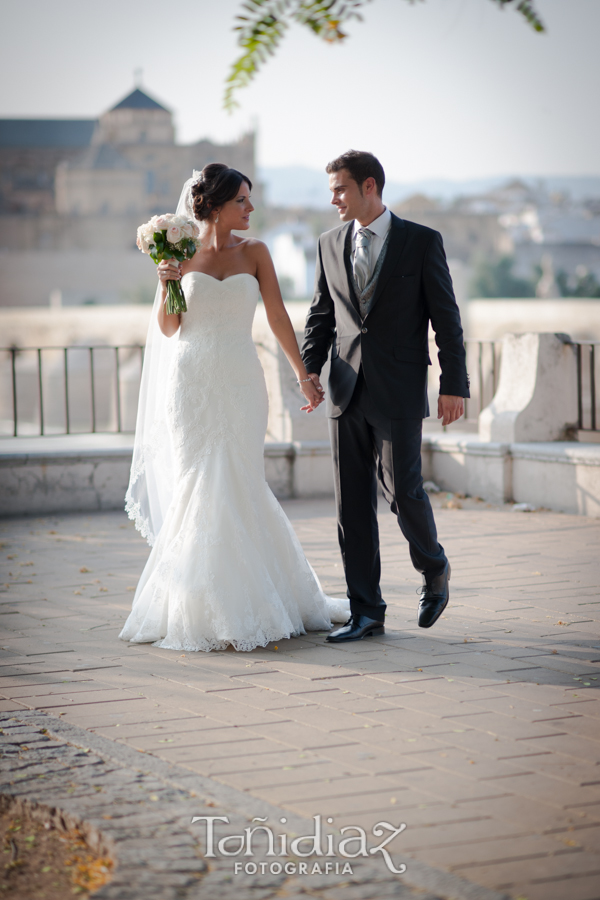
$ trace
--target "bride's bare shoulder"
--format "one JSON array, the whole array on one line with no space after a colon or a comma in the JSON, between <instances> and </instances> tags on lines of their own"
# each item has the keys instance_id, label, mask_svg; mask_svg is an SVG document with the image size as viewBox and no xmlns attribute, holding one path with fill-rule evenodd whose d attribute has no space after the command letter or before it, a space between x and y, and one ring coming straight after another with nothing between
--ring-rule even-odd
<instances>
[{"instance_id":1,"label":"bride's bare shoulder","mask_svg":"<svg viewBox=\"0 0 600 900\"><path fill-rule=\"evenodd\" d=\"M257 264L270 257L270 253L266 244L261 240L254 238L242 238L243 243L242 250L249 260L251 260Z\"/></svg>"},{"instance_id":2,"label":"bride's bare shoulder","mask_svg":"<svg viewBox=\"0 0 600 900\"><path fill-rule=\"evenodd\" d=\"M251 253L254 252L268 252L268 249L266 243L256 238L241 238L241 243L244 250Z\"/></svg>"}]
</instances>

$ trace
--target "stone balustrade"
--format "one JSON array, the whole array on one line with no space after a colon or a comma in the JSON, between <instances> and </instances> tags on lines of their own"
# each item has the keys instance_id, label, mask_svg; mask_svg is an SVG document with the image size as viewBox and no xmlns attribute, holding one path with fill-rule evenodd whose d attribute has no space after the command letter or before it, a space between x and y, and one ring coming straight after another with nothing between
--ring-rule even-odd
<instances>
[{"instance_id":1,"label":"stone balustrade","mask_svg":"<svg viewBox=\"0 0 600 900\"><path fill-rule=\"evenodd\" d=\"M423 441L424 477L437 483L444 490L460 492L495 502L525 502L536 506L600 517L600 444L566 439L577 435L577 365L575 348L564 334L530 334L504 336L500 381L494 399L479 415L479 434L460 432L460 421L445 432L425 433ZM0 443L0 509L2 515L35 514L121 508L125 494L133 444L132 435L89 435L3 439ZM309 415L300 411L303 400L290 367L269 328L263 308L258 310L254 326L254 337L269 387L270 408L265 455L265 475L277 497L321 497L333 494L333 478L327 422L324 405ZM296 333L302 332L304 309L293 316ZM327 366L321 376L325 385L328 374Z\"/></svg>"}]
</instances>

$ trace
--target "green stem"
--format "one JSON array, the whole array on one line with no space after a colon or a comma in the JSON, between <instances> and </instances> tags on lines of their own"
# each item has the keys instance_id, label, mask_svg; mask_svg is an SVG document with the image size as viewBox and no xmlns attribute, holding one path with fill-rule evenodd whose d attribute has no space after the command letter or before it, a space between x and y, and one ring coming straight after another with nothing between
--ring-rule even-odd
<instances>
[{"instance_id":1,"label":"green stem","mask_svg":"<svg viewBox=\"0 0 600 900\"><path fill-rule=\"evenodd\" d=\"M179 314L183 312L187 312L187 307L180 281L169 280L167 284L167 295L165 302L166 311L167 315Z\"/></svg>"}]
</instances>

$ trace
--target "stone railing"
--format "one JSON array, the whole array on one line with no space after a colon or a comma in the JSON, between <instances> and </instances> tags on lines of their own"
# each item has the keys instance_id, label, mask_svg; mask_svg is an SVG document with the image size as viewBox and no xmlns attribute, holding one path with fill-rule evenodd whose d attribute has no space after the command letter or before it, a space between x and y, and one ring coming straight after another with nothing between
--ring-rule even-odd
<instances>
[{"instance_id":1,"label":"stone railing","mask_svg":"<svg viewBox=\"0 0 600 900\"><path fill-rule=\"evenodd\" d=\"M600 517L600 432L595 430L598 420L594 345L575 344L564 334L506 334L502 348L502 367L497 391L492 401L480 414L478 435L460 433L460 422L442 435L427 435L424 439L424 474L442 488L484 498L497 503L513 501L543 507ZM587 368L582 363L587 355Z\"/></svg>"},{"instance_id":2,"label":"stone railing","mask_svg":"<svg viewBox=\"0 0 600 900\"><path fill-rule=\"evenodd\" d=\"M600 450L597 408L596 345L592 343L573 343L566 334L507 334L499 348L492 342L469 342L471 380L475 387L470 419L479 411L477 434L460 421L445 431L426 431L423 441L424 474L446 490L459 491L498 502L514 500L591 515L600 515ZM0 505L5 515L120 507L126 487L131 454L142 350L139 346L107 347L74 347L68 353L79 354L79 368L70 365L67 350L33 349L29 362L30 418L21 432L19 372L19 351L5 351L10 364L2 390L3 403L13 414L3 416L5 439L0 440ZM327 421L324 406L308 416L300 410L302 400L292 371L267 324L263 309L258 311L253 335L266 376L270 402L265 459L266 476L279 498L331 496L333 484ZM53 383L46 380L42 354L55 352ZM61 423L51 419L45 403L50 403L56 417L61 405L66 412ZM103 353L108 379L100 379L95 365ZM75 414L70 402L77 396L87 411ZM432 366L431 395L437 394L435 366ZM328 376L327 366L321 376L325 384Z\"/></svg>"}]
</instances>

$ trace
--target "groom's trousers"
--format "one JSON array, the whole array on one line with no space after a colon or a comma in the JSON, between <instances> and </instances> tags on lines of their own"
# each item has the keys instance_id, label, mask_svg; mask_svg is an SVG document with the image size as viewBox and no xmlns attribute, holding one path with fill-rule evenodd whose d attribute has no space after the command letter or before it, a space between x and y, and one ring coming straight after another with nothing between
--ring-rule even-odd
<instances>
[{"instance_id":1,"label":"groom's trousers","mask_svg":"<svg viewBox=\"0 0 600 900\"><path fill-rule=\"evenodd\" d=\"M375 409L368 391L361 369L351 401L341 416L329 420L334 464L339 539L352 613L365 615L377 621L384 621L386 605L380 590L380 554L377 515L377 481L381 484L383 493L397 519L401 530L408 542L413 565L421 573L439 573L446 564L446 556L439 542L430 501L422 486L421 463L422 419L390 419Z\"/></svg>"}]
</instances>

